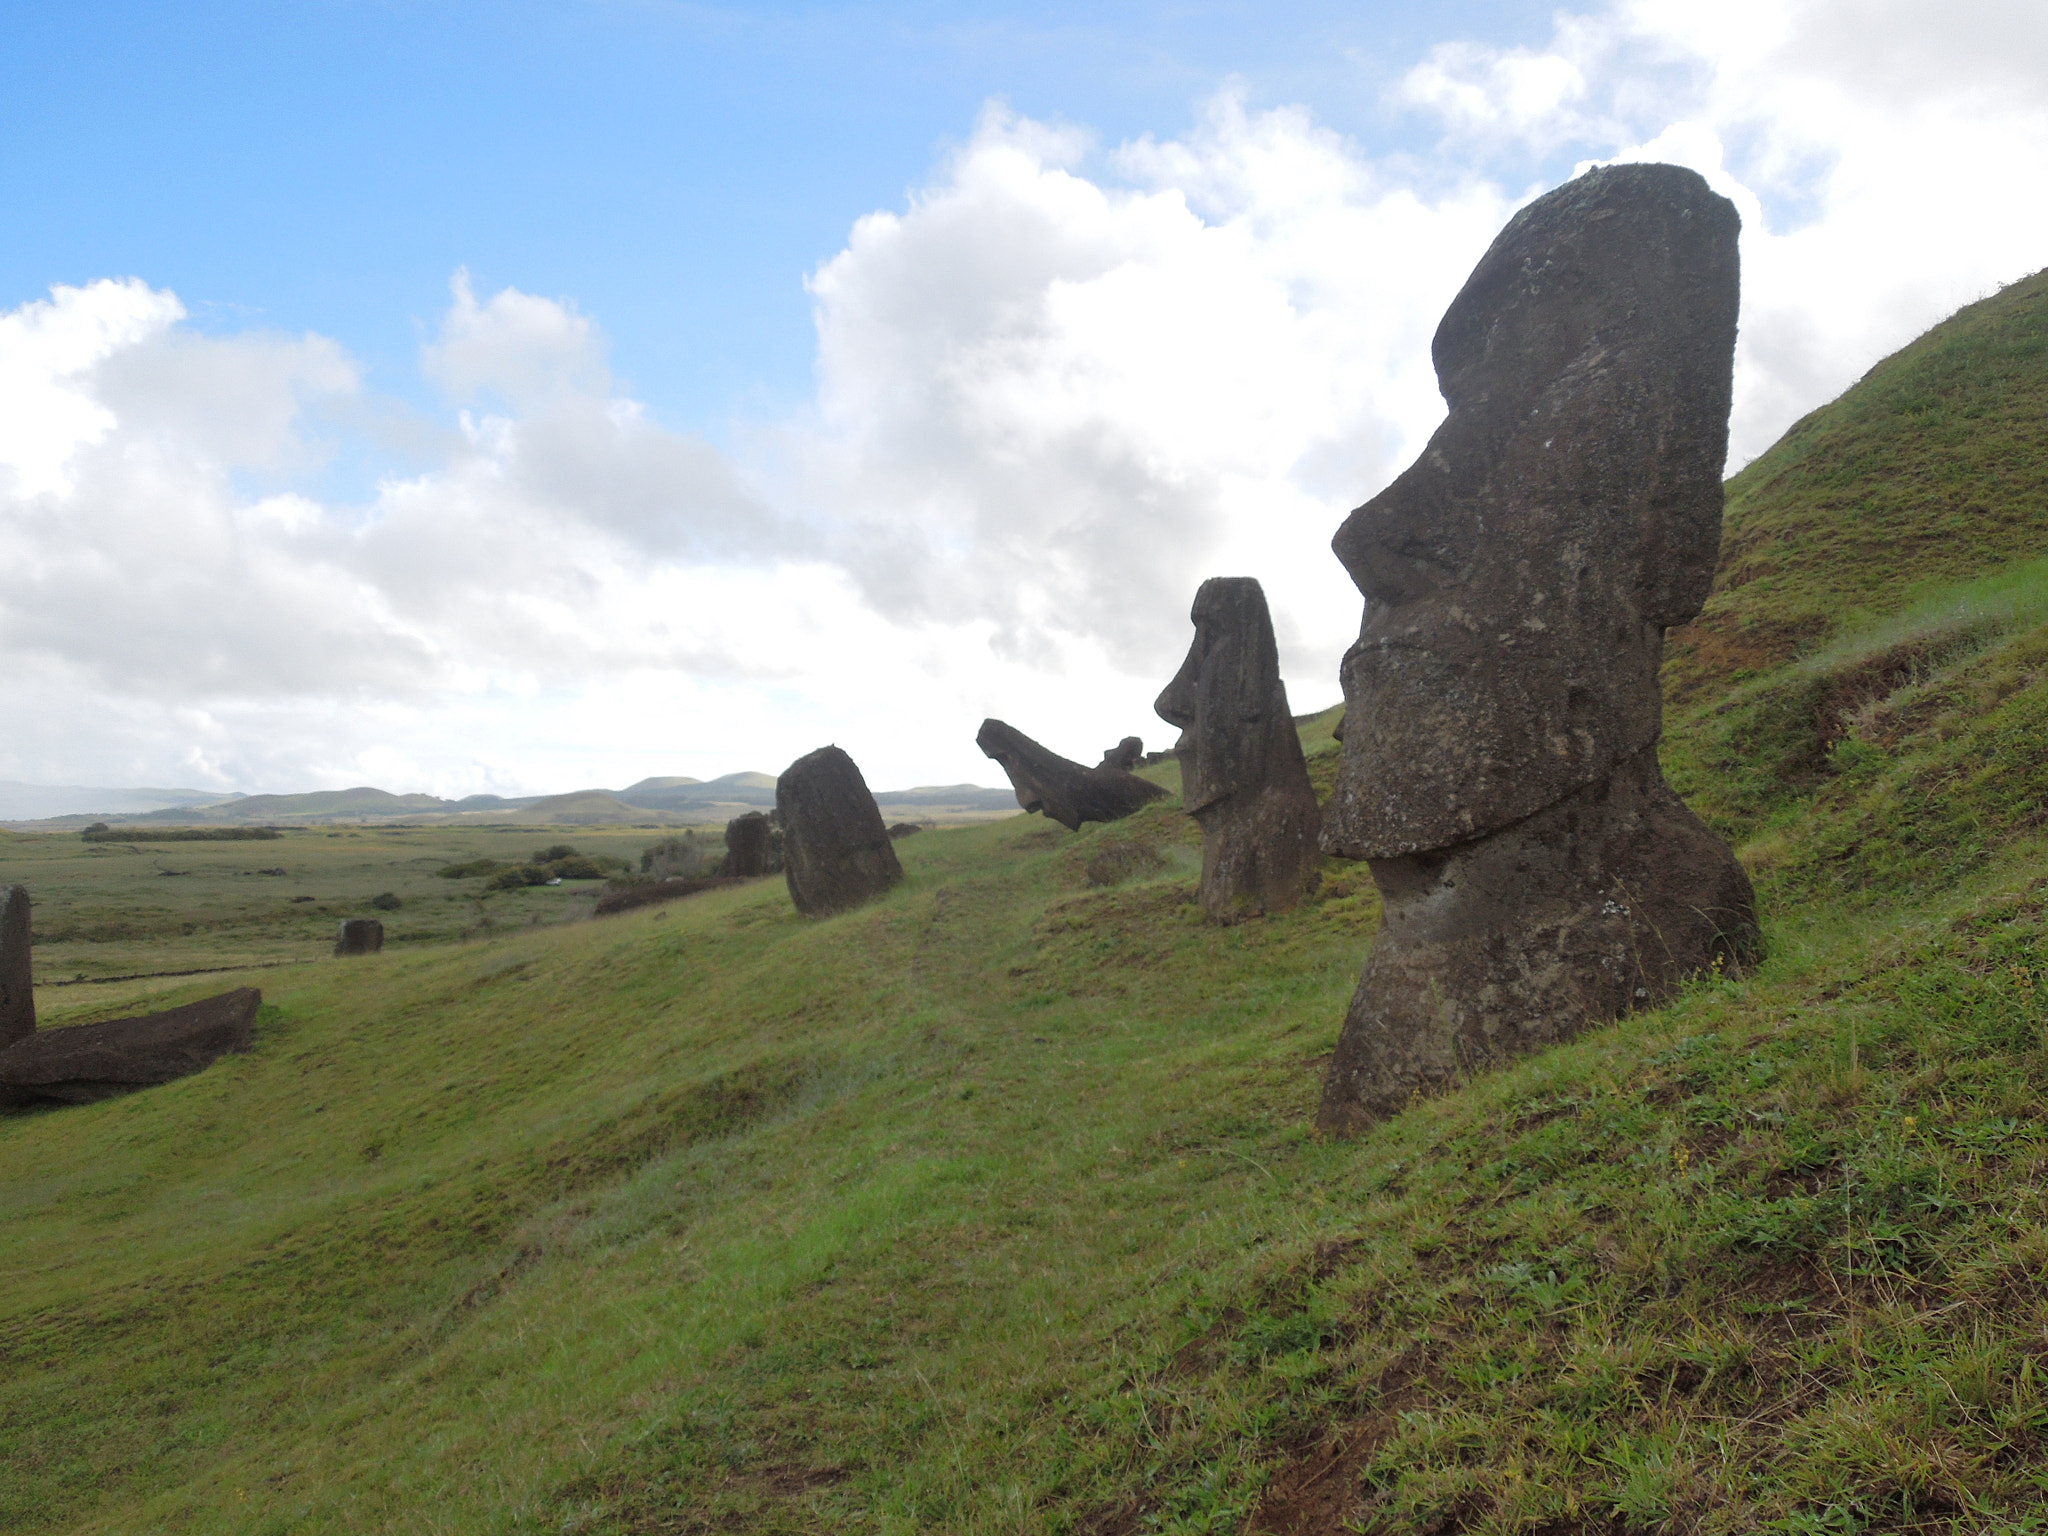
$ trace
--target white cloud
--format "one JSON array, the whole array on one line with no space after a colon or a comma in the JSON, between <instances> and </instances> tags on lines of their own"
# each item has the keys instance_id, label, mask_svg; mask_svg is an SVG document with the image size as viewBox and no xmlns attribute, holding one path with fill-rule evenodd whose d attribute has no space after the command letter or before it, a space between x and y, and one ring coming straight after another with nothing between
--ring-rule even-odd
<instances>
[{"instance_id":1,"label":"white cloud","mask_svg":"<svg viewBox=\"0 0 2048 1536\"><path fill-rule=\"evenodd\" d=\"M871 213L813 274L819 393L800 418L755 427L738 461L618 392L599 325L569 302L506 289L481 297L463 272L420 367L448 398L444 417L400 419L329 339L196 333L175 296L132 279L65 289L0 317L1 778L296 788L363 781L461 794L767 767L836 739L881 783L995 777L970 744L980 716L993 712L1083 758L1129 731L1165 739L1148 706L1187 640L1186 605L1204 575L1254 574L1268 587L1297 708L1327 702L1360 601L1326 546L1339 519L1409 461L1442 413L1427 350L1440 313L1509 211L1579 162L1664 158L1699 168L1744 214L1745 294L1733 441L1738 462L1948 310L2048 261L2048 209L2028 194L2048 173L2048 12L1967 0L1939 11L1900 0L1628 1L1559 20L1547 45L1507 50L1451 38L1416 63L1393 104L1442 126L1435 156L1377 155L1292 107L1256 111L1228 88L1189 133L1110 146L994 108L901 210ZM321 494L320 467L357 421L401 426L421 457L355 502Z\"/></svg>"}]
</instances>

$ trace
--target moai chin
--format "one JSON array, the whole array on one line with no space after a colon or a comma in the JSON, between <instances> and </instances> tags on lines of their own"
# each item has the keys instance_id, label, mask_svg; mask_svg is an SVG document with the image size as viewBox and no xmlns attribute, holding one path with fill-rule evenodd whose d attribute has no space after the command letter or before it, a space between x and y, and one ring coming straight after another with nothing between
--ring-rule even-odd
<instances>
[{"instance_id":1,"label":"moai chin","mask_svg":"<svg viewBox=\"0 0 2048 1536\"><path fill-rule=\"evenodd\" d=\"M777 780L777 808L784 835L784 869L788 891L797 910L807 916L825 916L849 909L885 892L903 879L903 872L879 810L856 764L841 748L827 745L796 760Z\"/></svg>"},{"instance_id":2,"label":"moai chin","mask_svg":"<svg viewBox=\"0 0 2048 1536\"><path fill-rule=\"evenodd\" d=\"M1467 1071L1567 1038L1586 1025L1667 998L1683 977L1758 951L1753 891L1733 855L1664 784L1657 762L1663 632L1699 612L1718 554L1738 294L1737 213L1694 172L1660 164L1595 169L1527 206L1502 231L1445 314L1432 353L1449 414L1417 462L1342 524L1333 547L1367 600L1361 634L1341 666L1346 705L1340 774L1321 832L1327 852L1369 860L1385 909L1326 1082L1319 1124L1349 1133Z\"/></svg>"},{"instance_id":3,"label":"moai chin","mask_svg":"<svg viewBox=\"0 0 2048 1536\"><path fill-rule=\"evenodd\" d=\"M1203 829L1202 906L1212 919L1224 923L1293 907L1315 885L1321 856L1317 838L1321 817L1279 671L1275 638L1263 590L1252 578L1211 578L1199 588L1190 612L1196 635L1180 672L1156 700L1156 713L1183 731L1176 748L1182 768L1183 805Z\"/></svg>"}]
</instances>

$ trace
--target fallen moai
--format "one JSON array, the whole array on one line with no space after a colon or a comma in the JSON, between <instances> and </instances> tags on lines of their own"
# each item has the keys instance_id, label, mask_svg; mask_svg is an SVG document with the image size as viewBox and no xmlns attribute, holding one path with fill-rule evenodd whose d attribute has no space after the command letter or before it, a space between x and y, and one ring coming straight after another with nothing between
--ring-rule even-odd
<instances>
[{"instance_id":1,"label":"fallen moai","mask_svg":"<svg viewBox=\"0 0 2048 1536\"><path fill-rule=\"evenodd\" d=\"M784 870L791 899L799 912L808 916L824 916L847 910L887 891L904 877L878 807L857 766L843 749L827 745L800 758L786 770L777 783L777 813L784 832Z\"/></svg>"},{"instance_id":2,"label":"fallen moai","mask_svg":"<svg viewBox=\"0 0 2048 1536\"><path fill-rule=\"evenodd\" d=\"M1002 765L1022 809L1041 813L1075 831L1085 822L1111 822L1130 815L1145 805L1169 795L1165 789L1126 771L1110 768L1090 768L1059 756L1001 720L985 719L975 739L984 754Z\"/></svg>"},{"instance_id":3,"label":"fallen moai","mask_svg":"<svg viewBox=\"0 0 2048 1536\"><path fill-rule=\"evenodd\" d=\"M720 871L723 875L737 877L757 877L768 873L771 826L767 815L759 811L746 813L727 822L725 833L726 853Z\"/></svg>"},{"instance_id":4,"label":"fallen moai","mask_svg":"<svg viewBox=\"0 0 2048 1536\"><path fill-rule=\"evenodd\" d=\"M1117 746L1106 751L1098 765L1098 769L1131 772L1147 761L1141 737L1128 736L1120 740Z\"/></svg>"},{"instance_id":5,"label":"fallen moai","mask_svg":"<svg viewBox=\"0 0 2048 1536\"><path fill-rule=\"evenodd\" d=\"M374 953L380 951L384 940L383 925L378 919L346 919L340 924L334 954L338 956Z\"/></svg>"},{"instance_id":6,"label":"fallen moai","mask_svg":"<svg viewBox=\"0 0 2048 1536\"><path fill-rule=\"evenodd\" d=\"M1225 923L1294 907L1319 878L1321 814L1279 672L1276 641L1262 587L1252 578L1211 578L1200 586L1190 612L1196 635L1181 670L1156 701L1156 713L1183 731L1177 749L1182 765L1182 804L1203 829L1203 856L1199 899L1211 919Z\"/></svg>"},{"instance_id":7,"label":"fallen moai","mask_svg":"<svg viewBox=\"0 0 2048 1536\"><path fill-rule=\"evenodd\" d=\"M1432 354L1450 413L1414 466L1344 522L1333 547L1367 600L1360 638L1344 658L1343 758L1321 837L1329 853L1369 860L1384 910L1327 1077L1318 1123L1348 1133L1467 1071L1567 1038L1587 1025L1669 997L1683 977L1752 956L1760 948L1750 883L1732 854L1665 785L1657 761L1663 632L1699 612L1717 560L1737 306L1737 213L1695 173L1667 165L1623 165L1591 171L1522 209L1496 239L1443 318Z\"/></svg>"},{"instance_id":8,"label":"fallen moai","mask_svg":"<svg viewBox=\"0 0 2048 1536\"><path fill-rule=\"evenodd\" d=\"M0 892L0 1050L36 1032L31 949L31 902L26 886L12 885Z\"/></svg>"},{"instance_id":9,"label":"fallen moai","mask_svg":"<svg viewBox=\"0 0 2048 1536\"><path fill-rule=\"evenodd\" d=\"M155 1014L40 1031L0 1051L0 1105L19 1107L39 1101L86 1103L158 1085L199 1072L224 1054L246 1051L262 996L256 988L239 989Z\"/></svg>"},{"instance_id":10,"label":"fallen moai","mask_svg":"<svg viewBox=\"0 0 2048 1536\"><path fill-rule=\"evenodd\" d=\"M670 878L643 882L607 891L594 903L593 916L604 917L646 906L681 899L714 890L729 888L744 883L742 877L719 875L699 878Z\"/></svg>"}]
</instances>

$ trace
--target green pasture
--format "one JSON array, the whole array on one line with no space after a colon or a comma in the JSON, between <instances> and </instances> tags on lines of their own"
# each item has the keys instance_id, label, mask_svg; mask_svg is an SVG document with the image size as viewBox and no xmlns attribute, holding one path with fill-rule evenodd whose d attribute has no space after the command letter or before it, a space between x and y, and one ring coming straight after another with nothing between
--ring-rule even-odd
<instances>
[{"instance_id":1,"label":"green pasture","mask_svg":"<svg viewBox=\"0 0 2048 1536\"><path fill-rule=\"evenodd\" d=\"M85 841L76 833L0 832L0 885L22 883L32 892L39 1008L58 1021L81 1009L98 1016L156 988L163 974L314 960L330 951L341 919L375 916L394 947L489 939L515 929L587 917L599 884L588 880L518 891L485 892L482 879L444 880L435 871L482 857L515 864L556 843L637 866L642 848L682 832L677 828L329 827L288 829L276 840L211 842ZM720 828L692 829L709 847L719 844ZM372 899L387 893L400 898L398 909L372 907ZM125 983L110 978L155 976L159 981Z\"/></svg>"}]
</instances>

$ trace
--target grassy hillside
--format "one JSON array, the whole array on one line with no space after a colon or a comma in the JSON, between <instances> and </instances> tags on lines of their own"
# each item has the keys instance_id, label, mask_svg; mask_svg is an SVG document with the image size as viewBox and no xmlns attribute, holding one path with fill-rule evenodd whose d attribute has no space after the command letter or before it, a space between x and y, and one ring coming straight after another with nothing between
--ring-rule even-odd
<instances>
[{"instance_id":1,"label":"grassy hillside","mask_svg":"<svg viewBox=\"0 0 2048 1536\"><path fill-rule=\"evenodd\" d=\"M1034 817L923 834L900 845L908 879L885 901L826 922L799 921L772 880L617 919L268 970L255 1050L185 1082L111 1103L0 1121L0 1527L27 1531L896 1532L2037 1532L2048 1530L2048 982L2041 951L2048 900L2048 569L2013 528L1986 534L1974 563L1901 539L1902 593L1865 581L1871 519L1907 513L1845 500L1824 517L1781 486L1859 432L1897 475L1953 487L1925 515L1979 502L1939 455L2008 473L1953 421L1903 458L1872 416L1907 350L1745 472L1734 541L1778 529L1779 571L1724 587L1711 620L1755 639L1786 614L1829 618L1731 659L1680 646L1666 757L1673 777L1756 872L1772 953L1751 975L1703 977L1679 1000L1417 1106L1352 1144L1316 1140L1307 1119L1377 908L1363 867L1331 862L1316 900L1287 917L1217 931L1191 902L1199 847L1173 804L1073 836ZM1328 714L1302 726L1319 783L1334 769Z\"/></svg>"},{"instance_id":2,"label":"grassy hillside","mask_svg":"<svg viewBox=\"0 0 2048 1536\"><path fill-rule=\"evenodd\" d=\"M1723 550L1714 590L1700 619L1672 636L1666 684L1679 699L1777 664L1830 637L1854 633L1923 599L1929 589L1974 579L2041 554L2048 517L2048 270L1965 308L1874 368L1844 397L1810 414L1729 482Z\"/></svg>"}]
</instances>

